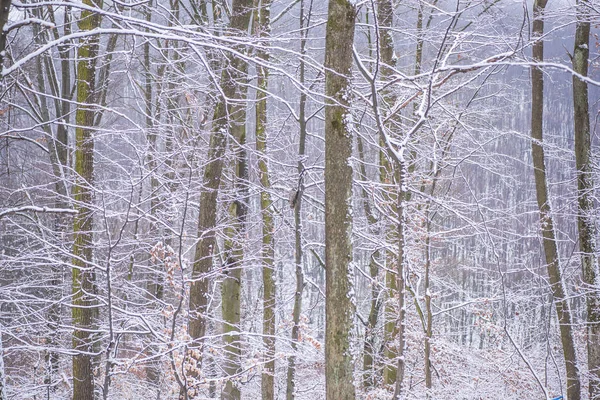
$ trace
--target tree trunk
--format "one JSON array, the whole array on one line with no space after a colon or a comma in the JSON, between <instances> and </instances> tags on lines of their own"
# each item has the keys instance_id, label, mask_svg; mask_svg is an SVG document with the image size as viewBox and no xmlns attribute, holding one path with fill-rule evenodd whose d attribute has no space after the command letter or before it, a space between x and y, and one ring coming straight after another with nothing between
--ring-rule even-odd
<instances>
[{"instance_id":1,"label":"tree trunk","mask_svg":"<svg viewBox=\"0 0 600 400\"><path fill-rule=\"evenodd\" d=\"M96 63L99 45L97 36L91 36L80 40L78 49L77 80L76 136L75 151L75 167L76 181L73 188L75 208L78 212L74 219L73 234L74 232L72 283L73 303L72 312L73 324L75 328L73 336L73 346L76 353L73 357L73 398L79 400L94 400L94 391L93 361L91 354L93 350L93 336L91 332L97 312L95 297L95 274L92 259L93 252L92 245L93 238L92 233L93 217L92 206L93 194L92 187L94 168L94 145L93 134L95 111L92 105L94 103ZM99 14L84 10L81 14L79 25L80 31L89 31L99 27L101 19ZM99 0L83 0L86 6L100 8L102 4Z\"/></svg>"},{"instance_id":2,"label":"tree trunk","mask_svg":"<svg viewBox=\"0 0 600 400\"><path fill-rule=\"evenodd\" d=\"M227 380L221 394L222 400L239 400L241 396L237 376L241 371L241 346L240 335L241 327L240 322L241 312L240 303L243 260L243 240L246 235L245 228L248 211L248 173L247 152L245 148L246 140L246 103L242 101L231 104L228 108L230 120L229 129L231 135L234 140L233 144L235 177L234 182L235 199L229 208L232 224L226 229L224 274L226 275L222 284L222 308L224 349L225 359L223 367ZM253 0L241 0L233 2L231 26L240 30L248 28L253 4ZM247 72L247 63L237 57L234 61L235 70L239 72L240 81L246 78ZM236 93L236 99L245 100L247 89L245 84L238 82Z\"/></svg>"},{"instance_id":3,"label":"tree trunk","mask_svg":"<svg viewBox=\"0 0 600 400\"><path fill-rule=\"evenodd\" d=\"M67 125L70 119L71 80L70 71L71 66L69 46L63 44L58 47L61 64L61 74L59 79L55 62L49 55L40 56L36 59L37 79L38 92L43 93L48 85L54 98L53 104L55 113L64 123L56 124L56 136L52 129L50 113L46 98L41 96L37 98L36 104L45 123L43 128L49 138L48 143L49 159L55 181L54 187L57 195L55 199L55 207L59 209L69 208L69 195L67 187ZM47 397L56 389L55 381L58 375L59 365L59 353L51 350L59 346L59 327L62 320L60 299L61 295L60 286L64 264L68 264L69 257L60 256L62 263L58 263L52 266L50 271L51 275L47 297L52 303L48 308L47 339L50 349L46 352L45 359L47 365L44 383L47 387ZM59 237L64 237L70 233L70 227L72 223L66 214L57 213L54 220L55 234ZM33 30L36 43L41 46L49 40L52 33L54 38L58 38L60 34L57 27L51 31L42 31L34 25ZM64 35L71 34L70 13L64 12ZM31 11L35 17L43 19L41 10L36 9ZM49 16L51 21L56 20L52 11Z\"/></svg>"},{"instance_id":4,"label":"tree trunk","mask_svg":"<svg viewBox=\"0 0 600 400\"><path fill-rule=\"evenodd\" d=\"M425 248L425 278L424 283L426 314L426 333L424 351L424 359L425 383L427 389L432 389L432 383L431 352L432 324L432 318L433 320L430 288L431 268L431 218L428 204L425 216L426 231Z\"/></svg>"},{"instance_id":5,"label":"tree trunk","mask_svg":"<svg viewBox=\"0 0 600 400\"><path fill-rule=\"evenodd\" d=\"M267 107L268 71L266 67L257 65L258 79L258 88L256 96L256 149L258 153L261 190L262 236L263 314L263 326L264 364L261 382L262 400L275 400L275 308L276 304L274 273L274 227L272 201L269 191L271 187L270 183L267 152ZM255 15L255 33L257 37L264 38L263 46L268 46L268 39L270 35L270 0L265 0L259 4ZM257 56L263 60L268 62L269 56L265 50L259 50Z\"/></svg>"},{"instance_id":6,"label":"tree trunk","mask_svg":"<svg viewBox=\"0 0 600 400\"><path fill-rule=\"evenodd\" d=\"M572 330L572 320L570 308L562 281L561 269L556 240L550 203L548 197L548 192L543 141L543 108L544 98L543 94L544 84L542 71L539 67L534 66L531 71L532 93L531 131L532 139L532 151L537 201L539 209L544 251L550 283L559 322L567 379L567 395L569 400L580 399L580 382L577 367L576 355ZM543 13L548 0L535 0L533 8L533 30L532 35L535 42L533 46L533 58L535 62L543 62L543 42L542 37L544 30Z\"/></svg>"},{"instance_id":7,"label":"tree trunk","mask_svg":"<svg viewBox=\"0 0 600 400\"><path fill-rule=\"evenodd\" d=\"M397 194L387 196L391 208L397 216L398 226L388 231L388 239L397 240L398 245L396 257L388 253L388 258L390 265L386 280L391 298L396 297L398 304L394 307L390 301L386 307L386 322L385 326L386 344L386 367L384 371L384 383L388 385L396 384L394 397L398 397L402 388L404 376L404 352L405 342L404 338L405 300L404 276L405 252L404 248L405 244L404 236L405 220L404 211L407 193L405 189L407 176L407 169L405 163L395 159L392 166L385 158L381 163L385 176L384 181L390 184L393 176L396 186ZM381 63L381 79L392 76L396 62L394 55L394 45L392 36L393 18L393 5L391 0L380 0L377 4L377 23L379 59ZM395 102L395 96L389 94L383 98L392 106ZM393 263L396 267L396 274L391 273ZM392 120L390 124L399 124L398 120ZM390 126L391 130L395 132L394 126ZM395 318L391 317L396 312Z\"/></svg>"},{"instance_id":8,"label":"tree trunk","mask_svg":"<svg viewBox=\"0 0 600 400\"><path fill-rule=\"evenodd\" d=\"M396 286L398 291L398 326L397 341L398 351L396 384L393 399L399 399L403 389L405 365L405 316L406 312L405 299L405 271L406 257L405 248L406 241L405 228L406 224L405 205L406 203L407 171L405 163L399 162L396 167L398 194L397 200L398 204L397 208L398 212L398 245Z\"/></svg>"},{"instance_id":9,"label":"tree trunk","mask_svg":"<svg viewBox=\"0 0 600 400\"><path fill-rule=\"evenodd\" d=\"M432 389L432 383L431 346L432 330L432 309L430 288L431 274L431 228L430 203L426 205L425 218L426 237L425 242L425 276L424 283L425 297L426 321L424 351L424 361L425 383L426 389ZM417 44L415 54L415 68L414 72L416 76L421 73L421 68L424 42L422 33L423 25L423 4L419 3L418 7L417 22ZM416 114L417 106L416 102L412 113ZM431 197L435 188L435 182L433 183Z\"/></svg>"},{"instance_id":10,"label":"tree trunk","mask_svg":"<svg viewBox=\"0 0 600 400\"><path fill-rule=\"evenodd\" d=\"M234 145L236 154L235 159L235 200L230 206L230 216L233 222L226 230L224 273L225 277L222 284L222 308L224 351L225 360L223 367L227 379L221 395L221 400L238 400L242 397L240 389L235 378L241 371L241 350L240 333L241 329L240 322L241 312L240 303L243 260L243 247L242 243L247 215L248 190L247 185L248 176L246 151L243 147L245 143L245 128L239 127L240 134L236 136L238 144Z\"/></svg>"},{"instance_id":11,"label":"tree trunk","mask_svg":"<svg viewBox=\"0 0 600 400\"><path fill-rule=\"evenodd\" d=\"M384 353L385 363L383 373L383 382L386 386L390 386L394 385L397 379L397 366L395 365L399 352L396 341L398 336L397 311L397 306L394 302L398 293L397 280L394 271L397 261L393 251L386 249L386 265L387 269L385 273L386 277L387 299L385 307L384 340L385 348ZM393 216L397 214L397 204L396 197L392 190L393 184L391 166L385 152L380 152L380 170L381 180L385 186L384 198L390 212ZM386 224L386 242L394 242L397 238L397 232L394 228L394 224Z\"/></svg>"},{"instance_id":12,"label":"tree trunk","mask_svg":"<svg viewBox=\"0 0 600 400\"><path fill-rule=\"evenodd\" d=\"M163 245L165 250L169 249L168 243L162 243L163 236L156 222L158 212L161 207L159 181L157 176L159 172L157 160L158 150L154 118L160 115L158 108L158 103L153 96L153 89L156 83L153 78L152 67L150 59L150 41L145 41L143 48L144 76L145 124L148 147L148 169L150 173L150 212L151 220L148 234ZM161 398L161 359L158 346L150 343L148 349L150 357L156 357L147 365L146 372L148 381L156 391L156 400ZM147 288L150 301L159 304L163 297L164 289L159 270L163 265L164 260L157 259L154 263L150 261L152 272L147 283ZM151 22L153 2L150 0L144 12L146 21ZM178 17L178 2L174 2L176 6L171 8L174 15ZM173 50L173 57L177 62L177 52ZM167 104L172 105L173 101L169 99ZM176 47L176 42L171 45ZM156 106L152 105L155 100Z\"/></svg>"},{"instance_id":13,"label":"tree trunk","mask_svg":"<svg viewBox=\"0 0 600 400\"><path fill-rule=\"evenodd\" d=\"M353 295L352 246L351 242L352 228L352 142L349 105L351 93L350 82L356 9L352 3L347 0L331 0L329 4L326 34L325 63L325 92L327 97L325 111L325 220L326 252L326 336L325 348L326 378L326 399L331 400L345 400L356 399L353 372L353 358L351 346L351 333L356 310Z\"/></svg>"},{"instance_id":14,"label":"tree trunk","mask_svg":"<svg viewBox=\"0 0 600 400\"><path fill-rule=\"evenodd\" d=\"M583 280L588 292L586 300L587 306L587 335L588 369L590 374L589 389L589 395L590 399L600 398L600 298L597 292L597 286L598 262L595 255L596 228L593 219L594 212L593 195L594 186L592 176L590 125L589 118L588 84L573 75L574 128L575 138L575 150L578 190L578 204L579 208L578 217L579 246L581 254ZM572 61L574 71L583 76L588 76L590 33L589 11L586 0L578 0L577 5L577 21L573 56Z\"/></svg>"},{"instance_id":15,"label":"tree trunk","mask_svg":"<svg viewBox=\"0 0 600 400\"><path fill-rule=\"evenodd\" d=\"M224 349L225 359L223 369L228 378L221 395L222 400L239 400L242 396L235 377L241 372L241 351L240 332L241 302L240 304L243 261L243 239L246 235L245 228L248 211L248 176L247 153L245 148L246 138L246 130L245 126L246 116L245 104L231 106L233 124L230 128L235 142L232 146L234 150L234 164L235 174L234 183L235 199L229 207L230 216L232 223L226 230L224 271L225 277L222 284L222 308ZM240 88L241 93L240 99L246 98L245 89ZM240 68L245 73L248 65L244 63Z\"/></svg>"},{"instance_id":16,"label":"tree trunk","mask_svg":"<svg viewBox=\"0 0 600 400\"><path fill-rule=\"evenodd\" d=\"M3 68L5 55L6 45L6 39L7 33L4 29L6 24L7 24L10 11L11 0L1 0L0 3L0 68Z\"/></svg>"},{"instance_id":17,"label":"tree trunk","mask_svg":"<svg viewBox=\"0 0 600 400\"><path fill-rule=\"evenodd\" d=\"M304 286L303 256L302 237L302 199L304 187L303 183L304 165L304 160L306 148L306 104L307 96L304 90L300 93L299 112L299 145L297 169L298 175L298 184L295 203L293 204L294 210L295 252L295 264L296 286L294 294L294 304L292 314L293 322L291 338L292 353L288 359L288 364L286 388L286 400L292 400L295 398L295 389L296 353L298 349L298 345L300 324L300 318L302 307L302 298ZM303 87L305 83L305 61L307 34L307 30L305 30L305 5L304 0L300 0L300 30L301 34L300 45L300 70L299 77L300 83Z\"/></svg>"},{"instance_id":18,"label":"tree trunk","mask_svg":"<svg viewBox=\"0 0 600 400\"><path fill-rule=\"evenodd\" d=\"M197 356L194 361L197 367L201 367L201 346L204 340L206 329L206 319L209 291L209 276L212 269L212 255L216 244L215 233L218 193L221 180L228 134L234 135L234 130L239 119L245 120L245 107L236 105L235 101L245 98L245 91L240 84L242 79L246 76L247 65L245 61L231 53L221 76L221 89L224 96L215 108L212 133L209 146L208 161L203 177L203 190L201 194L198 221L198 241L195 250L189 306L189 319L188 331L193 341L193 346L198 348ZM241 34L248 28L252 6L252 0L233 0L230 27ZM242 119L240 113L244 114Z\"/></svg>"},{"instance_id":19,"label":"tree trunk","mask_svg":"<svg viewBox=\"0 0 600 400\"><path fill-rule=\"evenodd\" d=\"M374 386L376 379L374 365L374 361L377 352L375 348L375 329L377 325L381 303L380 299L380 290L377 284L377 280L379 272L378 260L380 256L380 252L378 248L370 256L369 270L371 281L371 289L370 308L369 315L365 329L365 336L363 354L363 385L366 389ZM368 194L364 187L362 191L363 201L363 209L367 218L367 221L371 229L376 225L377 219L374 214L368 199ZM358 135L357 140L357 147L360 161L359 174L361 181L367 181L367 176L364 161L364 147L362 138Z\"/></svg>"}]
</instances>

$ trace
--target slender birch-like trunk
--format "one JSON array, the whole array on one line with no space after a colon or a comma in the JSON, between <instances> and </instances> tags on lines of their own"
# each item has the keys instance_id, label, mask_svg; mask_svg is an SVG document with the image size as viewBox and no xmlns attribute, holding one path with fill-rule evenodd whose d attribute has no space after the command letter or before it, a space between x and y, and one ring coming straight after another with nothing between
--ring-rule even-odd
<instances>
[{"instance_id":1,"label":"slender birch-like trunk","mask_svg":"<svg viewBox=\"0 0 600 400\"><path fill-rule=\"evenodd\" d=\"M295 255L295 263L296 286L294 294L294 302L292 314L293 322L291 338L292 353L288 359L288 364L286 388L286 400L293 400L295 397L295 391L296 353L298 349L298 345L300 325L300 318L302 307L302 298L304 286L303 256L302 237L302 200L304 188L304 160L306 149L306 105L307 97L306 93L303 89L300 94L299 109L299 144L297 170L299 180L295 200L292 205L294 209ZM308 20L305 16L305 0L300 0L300 65L299 80L303 88L305 83L305 60L307 36Z\"/></svg>"}]
</instances>

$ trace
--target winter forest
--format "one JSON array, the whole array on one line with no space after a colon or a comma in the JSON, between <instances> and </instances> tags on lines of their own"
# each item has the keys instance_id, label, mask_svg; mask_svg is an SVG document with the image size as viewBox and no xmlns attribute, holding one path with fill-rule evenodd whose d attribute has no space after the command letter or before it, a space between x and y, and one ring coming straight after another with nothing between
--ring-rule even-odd
<instances>
[{"instance_id":1,"label":"winter forest","mask_svg":"<svg viewBox=\"0 0 600 400\"><path fill-rule=\"evenodd\" d=\"M0 0L0 400L19 399L225 399L299 400L402 399L600 399L600 2L593 0Z\"/></svg>"}]
</instances>

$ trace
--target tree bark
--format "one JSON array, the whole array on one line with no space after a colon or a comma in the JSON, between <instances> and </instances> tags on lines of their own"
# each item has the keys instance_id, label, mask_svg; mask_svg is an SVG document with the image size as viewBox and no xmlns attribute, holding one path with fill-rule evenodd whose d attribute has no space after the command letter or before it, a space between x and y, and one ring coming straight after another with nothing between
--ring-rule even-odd
<instances>
[{"instance_id":1,"label":"tree bark","mask_svg":"<svg viewBox=\"0 0 600 400\"><path fill-rule=\"evenodd\" d=\"M537 201L539 210L544 251L551 288L559 321L561 338L567 378L567 394L569 400L580 399L580 384L572 328L572 320L570 308L562 281L562 274L555 235L551 206L549 202L543 141L543 126L544 82L542 70L537 66L533 66L531 70L532 93L531 114L532 157L533 161ZM544 20L543 14L548 0L535 0L533 8L533 29L532 34L534 42L533 49L533 62L542 62L544 58L544 45L542 37L544 30Z\"/></svg>"},{"instance_id":2,"label":"tree bark","mask_svg":"<svg viewBox=\"0 0 600 400\"><path fill-rule=\"evenodd\" d=\"M245 107L236 103L245 98L245 86L241 86L241 80L246 76L247 66L245 61L231 53L223 70L221 78L221 88L224 96L215 108L212 133L209 146L208 161L203 177L203 190L201 194L198 221L198 234L199 240L196 246L195 251L190 292L188 332L193 341L192 346L198 348L197 356L194 361L197 368L201 366L201 349L206 331L206 318L209 292L210 274L212 269L213 251L216 244L215 232L217 209L217 199L221 180L228 135L235 135L234 130L240 119L245 120ZM236 33L241 35L247 30L252 9L252 0L233 0L230 26ZM239 117L242 112L244 117Z\"/></svg>"},{"instance_id":3,"label":"tree bark","mask_svg":"<svg viewBox=\"0 0 600 400\"><path fill-rule=\"evenodd\" d=\"M432 319L433 321L431 298L430 288L431 272L431 221L429 205L428 205L426 210L425 219L426 228L425 251L425 278L424 282L426 315L426 325L424 353L424 360L425 382L427 390L432 388L431 348L432 328Z\"/></svg>"},{"instance_id":4,"label":"tree bark","mask_svg":"<svg viewBox=\"0 0 600 400\"><path fill-rule=\"evenodd\" d=\"M246 103L242 101L246 99L247 87L242 81L246 78L248 66L246 62L236 57L236 64L235 68L239 73L239 80L236 92L236 99L242 100L232 103L229 108L230 123L229 128L230 134L234 140L232 144L234 155L234 167L235 171L234 184L235 199L230 205L229 210L232 223L226 230L224 271L225 277L222 284L222 308L224 349L225 357L223 368L227 379L221 395L221 400L238 400L242 397L237 377L241 371L241 347L240 334L241 304L240 304L243 262L244 257L243 240L246 234L245 229L248 211L248 166L246 145ZM253 4L252 0L233 1L231 25L239 30L247 29L250 22Z\"/></svg>"},{"instance_id":5,"label":"tree bark","mask_svg":"<svg viewBox=\"0 0 600 400\"><path fill-rule=\"evenodd\" d=\"M370 256L369 269L371 284L370 309L365 332L363 355L363 385L366 389L374 386L376 379L374 362L377 352L375 348L375 342L376 338L375 331L377 324L381 305L380 296L381 291L378 287L377 280L379 273L378 259L380 258L380 250L376 249ZM370 228L373 229L378 222L369 202L367 191L363 188L362 192L363 200L363 209L366 216ZM360 160L359 175L361 181L367 181L367 176L364 161L364 147L362 138L358 135L357 140L357 148Z\"/></svg>"},{"instance_id":6,"label":"tree bark","mask_svg":"<svg viewBox=\"0 0 600 400\"><path fill-rule=\"evenodd\" d=\"M143 46L143 64L145 112L146 139L148 144L148 169L150 173L150 212L151 220L148 234L163 245L165 250L170 249L170 243L162 242L164 236L162 231L158 227L156 222L159 211L162 207L160 199L161 198L158 175L159 174L157 158L158 154L157 133L155 126L155 120L160 114L158 102L154 97L154 88L156 83L153 78L152 65L150 58L150 41L146 41ZM162 379L160 350L156 344L149 344L148 349L150 356L155 358L146 366L146 373L148 381L156 391L156 399L160 400L161 396ZM164 296L164 288L160 268L164 266L164 260L157 260L154 262L150 261L152 272L147 283L147 288L150 302L160 303ZM153 2L150 0L144 12L145 21L152 22L152 16ZM179 1L171 2L171 7L174 19L178 19L179 9ZM172 56L176 64L178 60L177 51L173 51ZM173 100L168 99L168 109L173 108ZM176 47L178 43L174 43L170 46Z\"/></svg>"},{"instance_id":7,"label":"tree bark","mask_svg":"<svg viewBox=\"0 0 600 400\"><path fill-rule=\"evenodd\" d=\"M405 250L406 238L405 232L406 220L405 209L407 189L407 170L404 162L399 162L396 167L396 171L398 192L397 202L398 218L398 242L397 269L396 284L398 292L398 321L397 344L398 348L397 371L394 394L393 399L399 399L403 390L405 366L405 348L406 344L405 337L405 317L406 313L405 298L405 274L406 254Z\"/></svg>"},{"instance_id":8,"label":"tree bark","mask_svg":"<svg viewBox=\"0 0 600 400\"><path fill-rule=\"evenodd\" d=\"M70 74L70 50L63 44L58 47L61 64L61 74L59 79L55 62L48 54L36 58L37 80L38 92L43 93L48 85L54 98L53 102L55 114L64 123L51 124L50 112L46 98L41 96L36 99L36 104L39 108L40 115L45 123L43 129L48 136L49 161L51 166L55 181L54 187L57 195L55 199L55 209L65 209L69 207L69 195L67 187L67 125L69 120L70 100L71 96L70 89L72 84ZM52 266L47 297L52 303L48 308L47 339L50 349L46 352L45 359L47 366L44 383L47 387L47 395L54 391L59 368L59 352L51 350L59 346L59 327L62 320L60 298L60 286L62 267L67 264L69 257L59 256L63 263L58 263ZM70 221L65 213L56 213L54 221L54 226L57 237L64 237L70 233ZM49 40L52 33L54 38L58 38L60 34L57 27L50 31L41 31L38 26L34 25L33 30L36 43L41 46ZM69 12L64 11L64 34L70 34L71 30ZM43 15L38 8L31 12L36 17L42 19ZM54 12L49 12L50 21L55 21ZM51 126L56 124L56 136Z\"/></svg>"},{"instance_id":9,"label":"tree bark","mask_svg":"<svg viewBox=\"0 0 600 400\"><path fill-rule=\"evenodd\" d=\"M2 70L4 63L5 54L6 46L6 39L7 33L4 28L8 21L9 13L10 12L11 0L1 0L0 3L0 71Z\"/></svg>"},{"instance_id":10,"label":"tree bark","mask_svg":"<svg viewBox=\"0 0 600 400\"><path fill-rule=\"evenodd\" d=\"M240 337L241 306L240 302L243 261L243 249L242 242L244 235L248 209L248 191L247 184L248 180L247 157L245 146L245 127L240 125L236 128L235 161L235 201L231 204L229 209L232 223L226 230L224 273L225 277L222 284L222 308L224 351L225 358L223 369L227 379L221 395L221 400L240 400L241 392L236 377L241 371L241 346Z\"/></svg>"},{"instance_id":11,"label":"tree bark","mask_svg":"<svg viewBox=\"0 0 600 400\"><path fill-rule=\"evenodd\" d=\"M300 318L302 307L302 298L304 286L303 256L302 237L302 200L304 188L304 182L303 178L304 170L304 160L306 149L306 104L307 96L304 90L300 93L299 110L299 144L297 168L298 178L298 184L294 209L295 253L295 264L296 286L294 294L294 304L292 313L293 323L291 337L292 354L288 357L288 364L286 388L286 400L293 400L295 397L295 389L296 353L298 349L298 343L300 331ZM301 85L305 85L305 61L307 34L305 23L305 5L304 0L300 0L300 30L301 34L300 45L300 69L299 78Z\"/></svg>"},{"instance_id":12,"label":"tree bark","mask_svg":"<svg viewBox=\"0 0 600 400\"><path fill-rule=\"evenodd\" d=\"M261 380L261 391L263 400L275 400L275 308L276 304L274 273L274 227L272 201L269 191L271 187L269 176L267 149L267 102L268 80L268 68L257 64L258 80L258 88L256 96L256 149L258 153L259 173L261 188L262 240L263 309L263 329L264 365ZM267 47L270 34L270 14L271 0L263 0L257 7L255 14L255 35L263 40L263 46ZM264 61L269 61L268 51L258 50L257 56Z\"/></svg>"},{"instance_id":13,"label":"tree bark","mask_svg":"<svg viewBox=\"0 0 600 400\"><path fill-rule=\"evenodd\" d=\"M326 379L326 399L331 400L345 400L356 399L353 372L353 358L351 346L351 334L356 308L353 297L352 246L351 242L352 228L352 170L351 159L352 151L351 120L349 107L351 94L350 82L356 10L353 4L346 0L330 0L329 5L326 31L325 66L326 70L325 81L326 102L325 113L325 219L326 251L326 341L325 345Z\"/></svg>"},{"instance_id":14,"label":"tree bark","mask_svg":"<svg viewBox=\"0 0 600 400\"><path fill-rule=\"evenodd\" d=\"M393 251L386 249L386 265L387 269L385 274L387 293L387 299L385 307L384 338L384 353L385 363L383 373L383 384L390 386L394 385L397 379L397 367L396 362L399 351L396 341L398 337L397 310L397 306L394 302L398 293L397 280L394 271L396 269L397 259ZM385 152L380 152L380 172L381 180L385 186L384 198L392 215L397 215L397 205L396 196L393 192L393 171ZM386 243L394 242L397 238L397 232L394 228L393 224L386 225Z\"/></svg>"},{"instance_id":15,"label":"tree bark","mask_svg":"<svg viewBox=\"0 0 600 400\"><path fill-rule=\"evenodd\" d=\"M73 189L75 208L78 212L74 219L73 234L74 232L72 283L73 302L72 311L73 324L75 328L73 336L73 346L76 353L73 357L73 398L79 400L94 400L94 383L92 354L93 350L93 336L92 331L98 310L95 298L95 274L92 262L93 250L93 236L92 231L93 219L92 202L93 198L94 152L94 144L93 133L95 113L93 106L96 83L95 74L99 44L97 35L80 39L78 50L77 79L76 140L75 145L75 169L76 179ZM81 13L79 24L80 31L89 31L100 27L101 15L84 9ZM86 6L102 8L102 4L100 0L83 0Z\"/></svg>"},{"instance_id":16,"label":"tree bark","mask_svg":"<svg viewBox=\"0 0 600 400\"><path fill-rule=\"evenodd\" d=\"M587 343L589 380L589 399L600 398L600 298L597 291L598 262L595 253L596 227L593 221L594 210L593 197L594 186L592 176L591 147L589 112L588 84L577 77L573 76L574 125L578 194L578 227L583 279L587 292L586 300L587 316ZM586 0L577 0L577 19L574 48L572 62L574 71L583 76L588 76L590 35L589 11Z\"/></svg>"},{"instance_id":17,"label":"tree bark","mask_svg":"<svg viewBox=\"0 0 600 400\"><path fill-rule=\"evenodd\" d=\"M396 298L398 303L395 307L390 301L386 306L385 340L386 344L386 365L384 371L384 383L388 385L395 385L394 398L400 395L404 378L404 370L405 290L404 274L405 254L405 240L404 236L405 222L404 210L407 196L406 187L407 172L406 163L395 160L392 166L383 154L381 163L382 167L383 181L390 184L394 181L397 193L386 196L390 206L399 221L397 226L388 230L388 239L398 241L397 255L388 254L389 268L386 279L390 298ZM392 36L393 18L393 4L391 0L380 0L377 4L377 34L381 76L383 80L392 75L396 62L394 55L394 45ZM396 95L387 93L384 98L391 106L396 102ZM392 131L396 131L391 124L399 124L398 120L392 120L389 127ZM391 272L393 263L396 268L396 274ZM381 112L378 108L375 112ZM395 318L391 317L395 313Z\"/></svg>"}]
</instances>

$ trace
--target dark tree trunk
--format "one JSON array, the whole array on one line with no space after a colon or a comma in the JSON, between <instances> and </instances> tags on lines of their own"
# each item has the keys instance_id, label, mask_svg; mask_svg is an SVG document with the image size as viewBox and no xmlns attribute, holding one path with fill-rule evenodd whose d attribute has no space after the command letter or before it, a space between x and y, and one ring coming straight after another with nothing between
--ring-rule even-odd
<instances>
[{"instance_id":1,"label":"dark tree trunk","mask_svg":"<svg viewBox=\"0 0 600 400\"><path fill-rule=\"evenodd\" d=\"M300 93L299 110L299 144L297 170L299 182L297 187L296 200L294 204L295 258L296 289L294 295L294 304L292 313L293 323L291 337L292 354L288 357L288 367L286 381L286 400L292 400L295 398L295 390L296 352L298 348L298 344L300 329L300 316L302 308L302 298L304 286L303 256L302 237L302 199L304 187L303 183L304 165L304 158L306 150L306 106L307 96L305 90ZM300 46L300 54L301 52L299 80L301 84L305 85L305 61L307 34L307 27L305 28L305 5L304 0L300 0L300 29L301 33Z\"/></svg>"},{"instance_id":2,"label":"dark tree trunk","mask_svg":"<svg viewBox=\"0 0 600 400\"><path fill-rule=\"evenodd\" d=\"M208 154L208 163L203 174L203 190L201 194L198 221L198 234L199 240L195 249L189 305L189 322L188 331L193 341L192 346L197 348L199 357L192 361L201 367L202 344L205 338L209 295L210 274L212 270L213 252L216 245L215 229L218 204L217 199L221 181L228 135L234 135L234 131L240 123L245 123L245 108L235 104L236 100L244 99L246 91L241 84L246 75L247 67L246 61L230 53L223 69L221 80L221 86L223 97L217 105L214 112L213 125ZM252 0L234 0L232 6L233 13L230 22L230 27L240 35L247 30L252 9Z\"/></svg>"},{"instance_id":3,"label":"dark tree trunk","mask_svg":"<svg viewBox=\"0 0 600 400\"><path fill-rule=\"evenodd\" d=\"M588 84L577 77L573 75L574 127L579 209L578 218L579 245L581 256L583 280L586 286L587 294L587 341L589 380L589 395L590 399L600 398L600 298L597 291L596 281L598 272L598 263L595 253L596 228L593 221L594 210L593 197L594 184L592 178L591 146L589 112ZM574 71L583 76L588 76L590 35L589 9L586 0L578 0L577 5L577 21L573 56L572 61Z\"/></svg>"},{"instance_id":4,"label":"dark tree trunk","mask_svg":"<svg viewBox=\"0 0 600 400\"><path fill-rule=\"evenodd\" d=\"M569 400L580 399L580 382L577 367L576 355L572 330L572 320L570 308L562 281L562 274L555 235L551 207L549 202L543 141L543 125L544 83L542 70L538 67L534 66L531 71L532 92L531 119L532 152L537 200L539 210L544 250L550 284L559 321L560 329L567 379L567 395ZM535 62L542 62L544 58L544 44L541 38L544 31L544 19L543 15L547 0L535 0L533 14L533 30L532 35L535 42L533 46L533 58Z\"/></svg>"},{"instance_id":5,"label":"dark tree trunk","mask_svg":"<svg viewBox=\"0 0 600 400\"><path fill-rule=\"evenodd\" d=\"M330 0L326 33L325 66L326 70L325 145L325 220L326 252L326 325L325 359L326 363L326 399L331 400L355 400L355 392L353 370L353 359L350 346L355 310L354 300L351 296L353 283L351 234L352 236L352 167L351 163L352 147L352 138L350 130L350 82L356 9L348 0Z\"/></svg>"}]
</instances>

